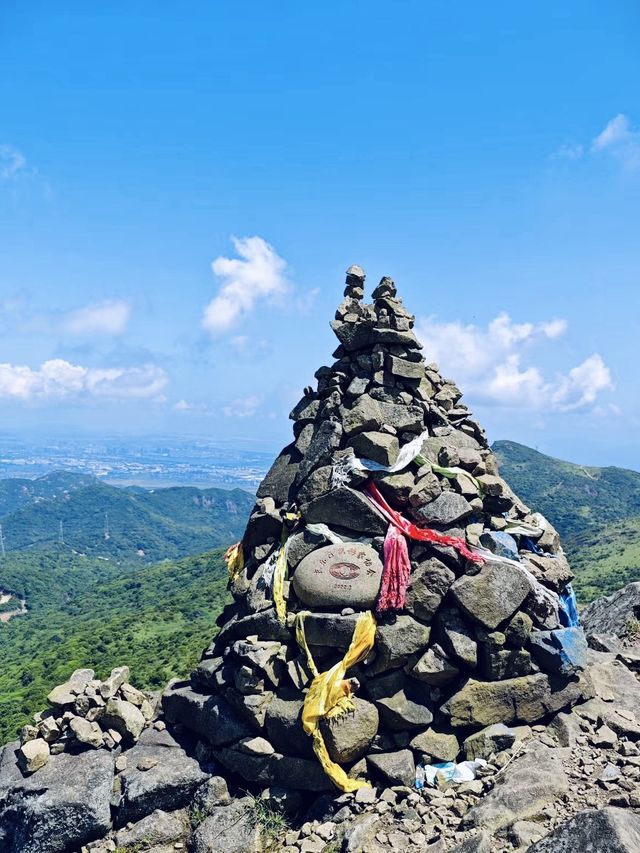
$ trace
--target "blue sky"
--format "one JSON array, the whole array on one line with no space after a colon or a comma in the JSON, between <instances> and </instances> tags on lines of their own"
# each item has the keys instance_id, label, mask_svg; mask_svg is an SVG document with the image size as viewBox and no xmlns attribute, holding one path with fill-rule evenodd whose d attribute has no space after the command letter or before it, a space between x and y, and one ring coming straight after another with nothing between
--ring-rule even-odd
<instances>
[{"instance_id":1,"label":"blue sky","mask_svg":"<svg viewBox=\"0 0 640 853\"><path fill-rule=\"evenodd\" d=\"M640 467L638 369L640 320L640 11L636 3L456 3L412 2L55 4L6 0L0 8L0 392L4 426L21 432L79 430L191 434L274 449L289 438L288 411L321 363L330 363L335 340L327 325L342 294L344 271L351 262L364 265L372 288L382 275L391 275L416 319L427 352L458 384L491 438L511 438L578 462Z\"/></svg>"}]
</instances>

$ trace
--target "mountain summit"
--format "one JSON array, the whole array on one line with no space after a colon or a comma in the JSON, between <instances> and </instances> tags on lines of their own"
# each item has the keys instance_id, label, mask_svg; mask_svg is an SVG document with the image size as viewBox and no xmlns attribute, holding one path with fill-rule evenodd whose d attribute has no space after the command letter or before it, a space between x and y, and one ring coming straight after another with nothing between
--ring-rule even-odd
<instances>
[{"instance_id":1,"label":"mountain summit","mask_svg":"<svg viewBox=\"0 0 640 853\"><path fill-rule=\"evenodd\" d=\"M423 359L413 321L390 278L384 277L374 291L372 304L363 303L365 273L354 265L347 272L344 298L331 325L340 343L332 365L318 368L316 389L308 388L292 412L294 440L280 454L257 491L257 501L240 544L229 552L230 586L235 600L221 616L222 630L187 684L173 684L163 696L168 720L184 723L209 742L215 760L246 780L301 789L353 791L376 780L412 786L430 761L456 761L462 749L473 758L473 731L492 724L533 723L589 694L580 672L586 663L586 643L573 606L570 569L555 530L543 516L524 505L501 478L484 433L461 401L461 391Z\"/></svg>"}]
</instances>

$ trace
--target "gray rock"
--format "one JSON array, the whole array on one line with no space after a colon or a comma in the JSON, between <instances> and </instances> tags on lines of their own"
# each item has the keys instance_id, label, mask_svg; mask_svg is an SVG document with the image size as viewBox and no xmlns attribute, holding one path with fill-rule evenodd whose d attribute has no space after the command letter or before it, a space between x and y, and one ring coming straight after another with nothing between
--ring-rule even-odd
<instances>
[{"instance_id":1,"label":"gray rock","mask_svg":"<svg viewBox=\"0 0 640 853\"><path fill-rule=\"evenodd\" d=\"M79 669L74 671L68 681L63 684L56 687L49 693L47 699L51 704L64 707L74 704L77 696L84 691L84 688L94 679L95 675L94 671L90 669Z\"/></svg>"},{"instance_id":2,"label":"gray rock","mask_svg":"<svg viewBox=\"0 0 640 853\"><path fill-rule=\"evenodd\" d=\"M387 521L378 510L374 508L364 495L345 486L334 490L313 500L302 508L303 515L307 523L324 523L331 527L342 527L361 533L373 535L385 535L388 525Z\"/></svg>"},{"instance_id":3,"label":"gray rock","mask_svg":"<svg viewBox=\"0 0 640 853\"><path fill-rule=\"evenodd\" d=\"M118 849L145 848L155 845L169 844L185 838L190 832L189 818L186 811L175 811L170 813L158 809L128 828L118 831L116 835L116 841Z\"/></svg>"},{"instance_id":4,"label":"gray rock","mask_svg":"<svg viewBox=\"0 0 640 853\"><path fill-rule=\"evenodd\" d=\"M50 748L48 743L42 738L37 738L26 742L18 751L18 762L20 767L25 774L32 774L44 766L49 761L50 755Z\"/></svg>"},{"instance_id":5,"label":"gray rock","mask_svg":"<svg viewBox=\"0 0 640 853\"><path fill-rule=\"evenodd\" d=\"M607 807L602 809L583 811L563 823L547 836L531 846L528 853L576 853L580 851L587 853L636 853L640 848L640 817L626 809Z\"/></svg>"},{"instance_id":6,"label":"gray rock","mask_svg":"<svg viewBox=\"0 0 640 853\"><path fill-rule=\"evenodd\" d=\"M398 615L393 622L377 624L375 647L377 655L374 666L374 671L378 673L393 668L403 666L411 655L422 652L428 644L430 636L430 628L417 621L408 615Z\"/></svg>"},{"instance_id":7,"label":"gray rock","mask_svg":"<svg viewBox=\"0 0 640 853\"><path fill-rule=\"evenodd\" d=\"M162 699L164 711L169 722L181 723L206 740L214 747L224 745L250 735L252 731L245 722L241 720L225 700L219 696L208 696L193 690L190 686L177 682L168 684Z\"/></svg>"},{"instance_id":8,"label":"gray rock","mask_svg":"<svg viewBox=\"0 0 640 853\"><path fill-rule=\"evenodd\" d=\"M339 422L332 420L325 420L320 423L315 432L305 455L299 465L296 482L300 483L315 469L330 462L333 453L340 445L343 430Z\"/></svg>"},{"instance_id":9,"label":"gray rock","mask_svg":"<svg viewBox=\"0 0 640 853\"><path fill-rule=\"evenodd\" d=\"M51 756L49 762L36 773L25 778L17 765L16 754L17 743L10 743L0 750L0 839L3 843L3 853L58 853L69 850L79 850L85 844L106 834L111 828L110 802L114 776L114 755L106 750L87 751L77 755L63 753Z\"/></svg>"},{"instance_id":10,"label":"gray rock","mask_svg":"<svg viewBox=\"0 0 640 853\"><path fill-rule=\"evenodd\" d=\"M99 692L103 699L108 699L114 696L120 687L129 680L130 672L129 667L123 666L112 670L109 677L100 684Z\"/></svg>"},{"instance_id":11,"label":"gray rock","mask_svg":"<svg viewBox=\"0 0 640 853\"><path fill-rule=\"evenodd\" d=\"M355 761L362 757L366 752L378 731L379 715L376 706L356 696L354 700L355 710L338 716L322 720L320 726L327 749L332 760L339 764Z\"/></svg>"},{"instance_id":12,"label":"gray rock","mask_svg":"<svg viewBox=\"0 0 640 853\"><path fill-rule=\"evenodd\" d=\"M460 615L458 611L452 608L448 609L442 608L438 613L437 625L440 642L446 653L459 659L468 666L475 669L477 665L477 643L471 628Z\"/></svg>"},{"instance_id":13,"label":"gray rock","mask_svg":"<svg viewBox=\"0 0 640 853\"><path fill-rule=\"evenodd\" d=\"M530 646L535 660L543 670L569 676L586 667L587 661L587 640L581 627L570 627L551 631L533 631L530 636Z\"/></svg>"},{"instance_id":14,"label":"gray rock","mask_svg":"<svg viewBox=\"0 0 640 853\"><path fill-rule=\"evenodd\" d=\"M451 726L485 726L501 722L507 725L518 721L529 723L538 721L549 713L553 713L573 704L581 698L590 698L594 691L590 682L584 678L568 680L540 673L494 682L485 682L469 679L460 690L448 699L441 707L441 711L450 717Z\"/></svg>"},{"instance_id":15,"label":"gray rock","mask_svg":"<svg viewBox=\"0 0 640 853\"><path fill-rule=\"evenodd\" d=\"M554 751L540 744L530 747L528 753L518 758L496 779L496 783L492 790L485 795L482 800L465 815L464 820L466 824L480 827L493 832L509 826L519 820L523 820L538 814L544 806L561 798L569 789L569 782L560 758Z\"/></svg>"},{"instance_id":16,"label":"gray rock","mask_svg":"<svg viewBox=\"0 0 640 853\"><path fill-rule=\"evenodd\" d=\"M450 853L491 853L491 835L485 831L481 831L453 848Z\"/></svg>"},{"instance_id":17,"label":"gray rock","mask_svg":"<svg viewBox=\"0 0 640 853\"><path fill-rule=\"evenodd\" d=\"M431 502L412 510L412 516L421 523L443 527L450 526L467 517L473 513L473 507L463 496L451 491L445 491Z\"/></svg>"},{"instance_id":18,"label":"gray rock","mask_svg":"<svg viewBox=\"0 0 640 853\"><path fill-rule=\"evenodd\" d=\"M364 814L359 816L351 823L346 831L344 838L343 847L344 853L366 853L370 849L370 845L380 826L380 821L377 814Z\"/></svg>"},{"instance_id":19,"label":"gray rock","mask_svg":"<svg viewBox=\"0 0 640 853\"><path fill-rule=\"evenodd\" d=\"M485 531L480 537L480 544L494 554L508 559L519 560L518 546L514 537L503 531Z\"/></svg>"},{"instance_id":20,"label":"gray rock","mask_svg":"<svg viewBox=\"0 0 640 853\"><path fill-rule=\"evenodd\" d=\"M350 645L359 614L351 613L343 615L332 613L320 613L312 612L305 618L304 623L306 638L309 646L319 646L347 650Z\"/></svg>"},{"instance_id":21,"label":"gray rock","mask_svg":"<svg viewBox=\"0 0 640 853\"><path fill-rule=\"evenodd\" d=\"M414 380L418 382L425 377L424 365L420 362L411 361L393 356L388 356L386 360L386 366L390 373L403 379Z\"/></svg>"},{"instance_id":22,"label":"gray rock","mask_svg":"<svg viewBox=\"0 0 640 853\"><path fill-rule=\"evenodd\" d=\"M500 752L510 748L514 743L516 739L516 733L505 725L501 723L496 723L481 730L466 738L463 744L464 751L468 760L473 760L479 758L488 759L491 754Z\"/></svg>"},{"instance_id":23,"label":"gray rock","mask_svg":"<svg viewBox=\"0 0 640 853\"><path fill-rule=\"evenodd\" d=\"M581 622L587 635L600 634L610 635L615 634L619 636L624 635L631 619L636 618L640 610L640 581L628 585L609 596L597 599L587 606L581 614Z\"/></svg>"},{"instance_id":24,"label":"gray rock","mask_svg":"<svg viewBox=\"0 0 640 853\"><path fill-rule=\"evenodd\" d=\"M211 814L196 828L191 840L191 848L194 853L216 853L221 850L227 853L258 853L262 848L260 824L251 813L249 798L234 801L231 805L217 807L213 809Z\"/></svg>"},{"instance_id":25,"label":"gray rock","mask_svg":"<svg viewBox=\"0 0 640 853\"><path fill-rule=\"evenodd\" d=\"M403 785L413 787L415 783L415 764L412 752L407 749L392 752L367 755L367 763L371 771L380 775L392 785Z\"/></svg>"},{"instance_id":26,"label":"gray rock","mask_svg":"<svg viewBox=\"0 0 640 853\"><path fill-rule=\"evenodd\" d=\"M107 703L104 714L101 719L103 727L113 729L120 734L127 743L135 743L140 736L145 726L146 720L140 709L131 703L117 698L110 698Z\"/></svg>"},{"instance_id":27,"label":"gray rock","mask_svg":"<svg viewBox=\"0 0 640 853\"><path fill-rule=\"evenodd\" d=\"M455 580L455 574L437 558L429 558L412 567L410 581L407 591L406 610L424 623L430 624L444 597Z\"/></svg>"},{"instance_id":28,"label":"gray rock","mask_svg":"<svg viewBox=\"0 0 640 853\"><path fill-rule=\"evenodd\" d=\"M301 718L303 700L298 695L284 693L275 697L267 709L265 720L265 728L266 736L279 752L286 754L312 758L314 756L311 739L303 730Z\"/></svg>"},{"instance_id":29,"label":"gray rock","mask_svg":"<svg viewBox=\"0 0 640 853\"><path fill-rule=\"evenodd\" d=\"M415 678L428 684L435 686L440 686L448 683L458 676L459 670L450 660L440 645L435 644L422 656L411 670L411 675Z\"/></svg>"},{"instance_id":30,"label":"gray rock","mask_svg":"<svg viewBox=\"0 0 640 853\"><path fill-rule=\"evenodd\" d=\"M415 479L412 471L404 471L399 473L379 475L376 476L376 482L382 493L394 508L398 506L402 507L406 505L415 486Z\"/></svg>"},{"instance_id":31,"label":"gray rock","mask_svg":"<svg viewBox=\"0 0 640 853\"><path fill-rule=\"evenodd\" d=\"M504 630L505 639L507 646L520 649L526 645L531 634L532 626L532 619L525 613L519 612L514 615L509 624Z\"/></svg>"},{"instance_id":32,"label":"gray rock","mask_svg":"<svg viewBox=\"0 0 640 853\"><path fill-rule=\"evenodd\" d=\"M404 731L428 726L433 721L433 714L427 706L411 697L403 688L391 696L376 699L375 703L384 724L393 731Z\"/></svg>"},{"instance_id":33,"label":"gray rock","mask_svg":"<svg viewBox=\"0 0 640 853\"><path fill-rule=\"evenodd\" d=\"M364 459L370 459L384 466L391 466L396 462L399 451L399 444L398 440L395 436L386 433L371 431L357 433L350 441L350 444L354 450L357 457Z\"/></svg>"},{"instance_id":34,"label":"gray rock","mask_svg":"<svg viewBox=\"0 0 640 853\"><path fill-rule=\"evenodd\" d=\"M369 431L379 431L384 424L392 424L400 432L404 431L419 433L424 429L424 420L422 408L414 405L408 406L387 402L382 402L375 400L367 393L358 398L354 406L349 409L341 407L340 414L345 435L350 436L358 432Z\"/></svg>"},{"instance_id":35,"label":"gray rock","mask_svg":"<svg viewBox=\"0 0 640 853\"><path fill-rule=\"evenodd\" d=\"M193 810L206 815L210 814L213 808L231 803L231 799L226 781L222 776L212 776L199 786L193 798L192 806Z\"/></svg>"},{"instance_id":36,"label":"gray rock","mask_svg":"<svg viewBox=\"0 0 640 853\"><path fill-rule=\"evenodd\" d=\"M91 722L75 715L70 721L69 726L78 741L94 748L100 748L103 744L103 734L101 729L97 722Z\"/></svg>"},{"instance_id":37,"label":"gray rock","mask_svg":"<svg viewBox=\"0 0 640 853\"><path fill-rule=\"evenodd\" d=\"M315 607L328 606L342 607L347 606L359 609L369 609L373 607L378 595L382 574L383 566L377 552L370 545L355 543L343 543L316 549L302 559L295 571L292 582L295 593L302 602Z\"/></svg>"},{"instance_id":38,"label":"gray rock","mask_svg":"<svg viewBox=\"0 0 640 853\"><path fill-rule=\"evenodd\" d=\"M122 800L116 812L116 822L120 827L131 821L139 820L157 809L168 811L188 806L198 788L209 778L209 774L202 771L197 761L189 755L168 730L160 732L147 728L136 745L127 752L127 766L120 776ZM138 765L150 764L154 759L157 763L145 770L138 769Z\"/></svg>"},{"instance_id":39,"label":"gray rock","mask_svg":"<svg viewBox=\"0 0 640 853\"><path fill-rule=\"evenodd\" d=\"M291 444L283 450L273 463L269 471L260 485L256 493L258 498L270 496L280 505L288 501L291 487L296 477L301 456L295 445Z\"/></svg>"},{"instance_id":40,"label":"gray rock","mask_svg":"<svg viewBox=\"0 0 640 853\"><path fill-rule=\"evenodd\" d=\"M531 590L531 583L525 572L510 564L496 563L489 563L484 565L478 574L461 576L452 586L450 593L463 611L489 629L495 629L498 625L511 617L520 606Z\"/></svg>"},{"instance_id":41,"label":"gray rock","mask_svg":"<svg viewBox=\"0 0 640 853\"><path fill-rule=\"evenodd\" d=\"M411 748L415 751L423 754L429 756L432 761L439 762L455 761L459 753L460 749L459 743L457 737L451 733L437 731L433 729L429 729L419 734L413 738L410 744Z\"/></svg>"}]
</instances>

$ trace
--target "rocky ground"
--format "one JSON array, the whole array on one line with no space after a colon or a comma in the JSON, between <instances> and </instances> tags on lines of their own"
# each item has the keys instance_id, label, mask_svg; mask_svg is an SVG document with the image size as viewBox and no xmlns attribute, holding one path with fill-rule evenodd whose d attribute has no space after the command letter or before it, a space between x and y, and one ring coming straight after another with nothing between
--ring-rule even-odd
<instances>
[{"instance_id":1,"label":"rocky ground","mask_svg":"<svg viewBox=\"0 0 640 853\"><path fill-rule=\"evenodd\" d=\"M287 853L379 853L396 850L469 853L511 852L560 853L565 850L640 851L640 713L640 684L635 673L619 659L619 652L591 651L587 675L593 686L593 698L532 727L493 726L474 736L474 754L489 761L473 781L418 790L406 785L361 789L354 794L303 795L287 788L251 789L237 778L209 762L200 745L180 726L169 731L160 711L134 745L119 744L110 749L92 744L78 745L78 751L54 754L38 771L24 777L17 764L16 744L8 744L0 755L0 849L15 853L147 851L158 853L183 850L198 853L264 851ZM579 847L580 833L602 846Z\"/></svg>"}]
</instances>

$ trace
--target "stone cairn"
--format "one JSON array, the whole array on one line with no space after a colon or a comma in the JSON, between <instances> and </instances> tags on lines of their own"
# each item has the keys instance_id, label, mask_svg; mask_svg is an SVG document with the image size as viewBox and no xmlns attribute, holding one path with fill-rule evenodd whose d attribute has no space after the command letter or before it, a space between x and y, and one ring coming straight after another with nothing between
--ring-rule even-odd
<instances>
[{"instance_id":1,"label":"stone cairn","mask_svg":"<svg viewBox=\"0 0 640 853\"><path fill-rule=\"evenodd\" d=\"M103 681L95 678L93 669L76 669L66 682L54 688L47 697L51 707L34 715L34 723L22 728L17 756L19 765L24 774L33 773L48 763L50 756L66 752L76 752L87 748L115 750L120 746L127 748L136 743L145 728L149 726L155 714L157 697L142 692L129 684L130 670L126 665L112 670L108 678Z\"/></svg>"},{"instance_id":2,"label":"stone cairn","mask_svg":"<svg viewBox=\"0 0 640 853\"><path fill-rule=\"evenodd\" d=\"M162 699L167 721L185 725L199 736L201 752L243 780L301 790L353 790L364 783L414 785L419 766L483 755L482 738L498 736L504 725L539 722L591 693L583 671L587 647L570 605L571 572L555 530L545 518L524 505L501 478L484 433L461 401L461 391L423 359L410 315L389 278L382 278L369 305L363 302L365 273L354 265L347 271L346 288L332 327L339 340L333 365L316 371L317 389L307 388L292 413L294 441L283 450L261 484L241 545L230 551L230 587L234 600L220 617L221 630L187 682L171 682ZM339 668L346 652L349 672Z\"/></svg>"}]
</instances>

